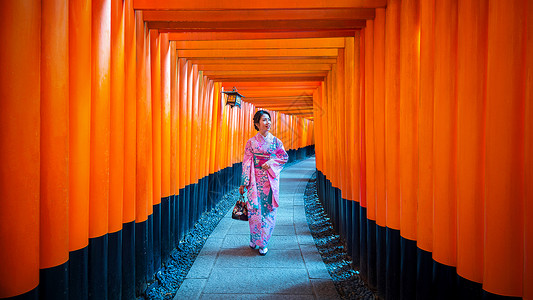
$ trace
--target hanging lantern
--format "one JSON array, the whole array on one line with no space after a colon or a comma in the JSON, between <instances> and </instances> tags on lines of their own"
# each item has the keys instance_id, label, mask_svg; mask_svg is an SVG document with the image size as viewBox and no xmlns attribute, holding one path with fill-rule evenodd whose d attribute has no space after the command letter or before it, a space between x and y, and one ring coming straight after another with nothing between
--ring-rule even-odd
<instances>
[{"instance_id":1,"label":"hanging lantern","mask_svg":"<svg viewBox=\"0 0 533 300\"><path fill-rule=\"evenodd\" d=\"M238 106L240 109L241 103L241 98L244 97L244 96L237 92L236 88L234 86L232 91L223 91L222 94L223 92L226 96L226 105L230 105L233 109L234 106Z\"/></svg>"}]
</instances>

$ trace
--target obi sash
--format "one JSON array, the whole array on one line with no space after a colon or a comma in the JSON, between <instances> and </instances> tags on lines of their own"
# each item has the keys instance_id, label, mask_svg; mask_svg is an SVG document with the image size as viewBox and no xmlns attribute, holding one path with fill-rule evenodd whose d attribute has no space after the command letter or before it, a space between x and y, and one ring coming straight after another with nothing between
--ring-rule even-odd
<instances>
[{"instance_id":1,"label":"obi sash","mask_svg":"<svg viewBox=\"0 0 533 300\"><path fill-rule=\"evenodd\" d=\"M254 160L253 158L255 168L262 168L262 165L266 163L269 159L270 161L270 155L269 155L254 153Z\"/></svg>"}]
</instances>

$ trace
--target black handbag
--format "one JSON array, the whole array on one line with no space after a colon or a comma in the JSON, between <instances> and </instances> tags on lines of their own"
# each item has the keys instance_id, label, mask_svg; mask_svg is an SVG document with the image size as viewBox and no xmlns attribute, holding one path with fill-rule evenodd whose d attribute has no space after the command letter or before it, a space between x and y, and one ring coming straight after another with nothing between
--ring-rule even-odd
<instances>
[{"instance_id":1,"label":"black handbag","mask_svg":"<svg viewBox=\"0 0 533 300\"><path fill-rule=\"evenodd\" d=\"M244 221L248 221L248 211L247 204L244 198L244 195L241 195L241 199L238 200L235 205L233 209L232 215L232 219L240 220Z\"/></svg>"}]
</instances>

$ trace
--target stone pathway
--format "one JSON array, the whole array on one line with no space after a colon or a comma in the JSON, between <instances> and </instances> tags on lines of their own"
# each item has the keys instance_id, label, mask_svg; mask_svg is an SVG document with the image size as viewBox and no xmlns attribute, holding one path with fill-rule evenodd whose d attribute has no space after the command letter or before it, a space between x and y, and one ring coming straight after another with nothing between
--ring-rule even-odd
<instances>
[{"instance_id":1,"label":"stone pathway","mask_svg":"<svg viewBox=\"0 0 533 300\"><path fill-rule=\"evenodd\" d=\"M248 223L231 219L231 209L222 219L205 244L173 300L182 299L339 299L332 280L317 250L306 221L303 196L308 180L315 171L315 161L314 157L302 161L286 168L281 174L280 187L280 198L275 230L268 246L270 252L265 256L260 256L257 251L249 248L249 230Z\"/></svg>"}]
</instances>

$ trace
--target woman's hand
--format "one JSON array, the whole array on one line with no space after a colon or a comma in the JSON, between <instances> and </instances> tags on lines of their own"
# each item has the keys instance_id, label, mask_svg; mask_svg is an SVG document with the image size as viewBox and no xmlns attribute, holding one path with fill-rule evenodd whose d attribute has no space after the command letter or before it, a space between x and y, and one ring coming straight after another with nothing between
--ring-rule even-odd
<instances>
[{"instance_id":1,"label":"woman's hand","mask_svg":"<svg viewBox=\"0 0 533 300\"><path fill-rule=\"evenodd\" d=\"M239 188L239 191L241 195L244 194L244 190L245 186L243 185L242 184Z\"/></svg>"},{"instance_id":2,"label":"woman's hand","mask_svg":"<svg viewBox=\"0 0 533 300\"><path fill-rule=\"evenodd\" d=\"M270 164L269 166L268 162L266 162L262 165L262 169L267 170L270 168Z\"/></svg>"}]
</instances>

